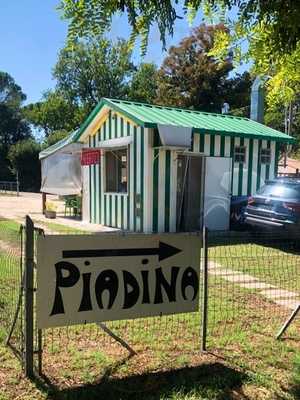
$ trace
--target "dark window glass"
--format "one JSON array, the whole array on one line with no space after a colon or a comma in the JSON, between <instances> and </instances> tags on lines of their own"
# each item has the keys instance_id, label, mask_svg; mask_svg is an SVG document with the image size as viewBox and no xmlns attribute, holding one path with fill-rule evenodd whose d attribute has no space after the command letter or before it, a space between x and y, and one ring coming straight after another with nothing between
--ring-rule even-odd
<instances>
[{"instance_id":1,"label":"dark window glass","mask_svg":"<svg viewBox=\"0 0 300 400\"><path fill-rule=\"evenodd\" d=\"M244 146L236 146L234 150L234 162L239 163L245 163L246 161L246 147Z\"/></svg>"},{"instance_id":2,"label":"dark window glass","mask_svg":"<svg viewBox=\"0 0 300 400\"><path fill-rule=\"evenodd\" d=\"M123 150L108 151L105 153L106 171L106 192L116 192L125 193L127 192L128 174L128 154L127 149L121 149Z\"/></svg>"},{"instance_id":3,"label":"dark window glass","mask_svg":"<svg viewBox=\"0 0 300 400\"><path fill-rule=\"evenodd\" d=\"M260 155L260 159L262 164L270 164L271 162L271 149L269 148L262 148L261 151Z\"/></svg>"},{"instance_id":4,"label":"dark window glass","mask_svg":"<svg viewBox=\"0 0 300 400\"><path fill-rule=\"evenodd\" d=\"M300 185L287 184L269 183L262 187L262 188L256 193L260 195L274 197L290 199L300 199Z\"/></svg>"}]
</instances>

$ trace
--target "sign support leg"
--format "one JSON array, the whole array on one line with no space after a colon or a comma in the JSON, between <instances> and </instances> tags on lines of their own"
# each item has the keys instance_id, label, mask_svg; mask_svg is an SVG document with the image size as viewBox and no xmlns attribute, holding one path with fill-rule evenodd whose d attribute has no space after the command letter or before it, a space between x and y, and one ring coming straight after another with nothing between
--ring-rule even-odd
<instances>
[{"instance_id":1,"label":"sign support leg","mask_svg":"<svg viewBox=\"0 0 300 400\"><path fill-rule=\"evenodd\" d=\"M121 338L114 333L104 324L99 322L99 323L96 324L106 333L125 348L129 351L130 355L136 355L137 353Z\"/></svg>"},{"instance_id":2,"label":"sign support leg","mask_svg":"<svg viewBox=\"0 0 300 400\"><path fill-rule=\"evenodd\" d=\"M276 336L276 339L280 339L281 337L290 325L294 319L297 315L300 309L300 304L298 304L294 311L293 311L289 317L285 322L282 327L279 331Z\"/></svg>"},{"instance_id":3,"label":"sign support leg","mask_svg":"<svg viewBox=\"0 0 300 400\"><path fill-rule=\"evenodd\" d=\"M34 373L33 362L33 357L34 351L33 347L34 342L33 333L34 328L33 325L33 304L34 286L33 288L34 280L34 226L33 222L29 216L26 216L26 226L25 228L26 232L25 255L25 373L26 377L33 377Z\"/></svg>"}]
</instances>

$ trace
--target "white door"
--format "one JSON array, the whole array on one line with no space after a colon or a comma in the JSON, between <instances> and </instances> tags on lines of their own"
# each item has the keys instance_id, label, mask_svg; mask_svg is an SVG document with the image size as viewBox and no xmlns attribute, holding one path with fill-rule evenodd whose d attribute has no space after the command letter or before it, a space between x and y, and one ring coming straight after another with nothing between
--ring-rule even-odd
<instances>
[{"instance_id":1,"label":"white door","mask_svg":"<svg viewBox=\"0 0 300 400\"><path fill-rule=\"evenodd\" d=\"M205 174L204 199L204 223L209 230L229 230L230 214L231 181L231 169L232 159L225 157L206 157Z\"/></svg>"}]
</instances>

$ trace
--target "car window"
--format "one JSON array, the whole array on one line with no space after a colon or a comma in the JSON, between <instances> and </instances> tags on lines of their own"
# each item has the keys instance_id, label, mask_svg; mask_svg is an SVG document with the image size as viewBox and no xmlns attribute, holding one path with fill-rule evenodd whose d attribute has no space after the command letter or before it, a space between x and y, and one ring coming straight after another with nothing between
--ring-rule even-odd
<instances>
[{"instance_id":1,"label":"car window","mask_svg":"<svg viewBox=\"0 0 300 400\"><path fill-rule=\"evenodd\" d=\"M293 199L300 199L300 186L292 185L288 185L273 183L275 184L267 184L260 189L257 193L257 194L266 196L270 196L282 198Z\"/></svg>"}]
</instances>

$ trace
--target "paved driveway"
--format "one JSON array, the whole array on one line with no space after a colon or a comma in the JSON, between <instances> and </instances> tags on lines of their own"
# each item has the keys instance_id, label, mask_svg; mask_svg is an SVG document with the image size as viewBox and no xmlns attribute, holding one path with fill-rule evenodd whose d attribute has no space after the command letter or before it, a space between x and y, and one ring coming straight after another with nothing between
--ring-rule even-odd
<instances>
[{"instance_id":1,"label":"paved driveway","mask_svg":"<svg viewBox=\"0 0 300 400\"><path fill-rule=\"evenodd\" d=\"M42 213L42 195L39 193L29 193L21 192L19 196L13 195L6 195L0 194L0 217L11 219L19 222L23 222L26 215L30 215L35 221L56 223L75 228L95 232L114 231L115 229L93 224L87 223L81 221L68 218L64 218L64 202L60 200L57 195L47 195L47 201L51 201L57 205L57 211L59 215L55 220L46 219Z\"/></svg>"}]
</instances>

